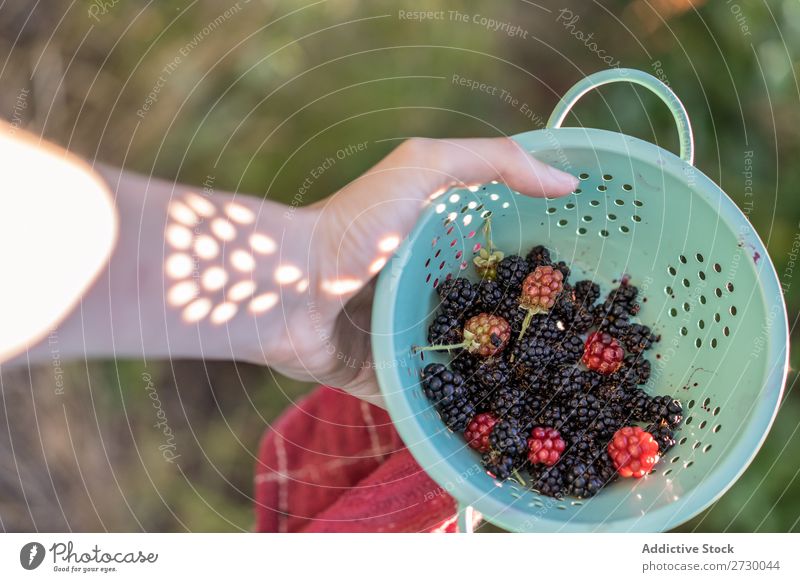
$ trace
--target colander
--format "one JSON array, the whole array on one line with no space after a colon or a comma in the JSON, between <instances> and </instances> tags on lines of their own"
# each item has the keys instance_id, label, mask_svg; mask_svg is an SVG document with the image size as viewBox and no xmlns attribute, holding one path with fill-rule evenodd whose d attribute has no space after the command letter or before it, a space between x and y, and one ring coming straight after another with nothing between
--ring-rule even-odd
<instances>
[{"instance_id":1,"label":"colander","mask_svg":"<svg viewBox=\"0 0 800 582\"><path fill-rule=\"evenodd\" d=\"M498 527L513 531L557 532L616 531L660 531L670 529L693 517L720 497L746 469L764 440L776 414L787 373L788 331L785 307L778 279L762 242L746 218L725 193L693 166L692 130L684 107L667 85L641 71L622 69L591 74L569 90L556 107L545 129L520 134L513 138L539 159L580 177L580 188L558 200L525 198L497 182L469 189L453 189L432 203L379 278L373 312L373 345L379 382L392 420L408 448L427 473L459 502L461 530L468 532L472 507ZM466 445L462 437L446 428L420 387L420 372L429 361L449 362L448 353L412 352L412 346L426 344L427 328L439 303L434 288L449 276L475 277L471 259L484 242L481 226L491 214L494 245L506 253L525 253L534 244L544 244L572 268L572 280L592 279L606 292L626 275L642 292L640 319L662 337L650 354L654 373L645 388L651 394L671 394L683 401L685 421L676 436L677 444L645 479L620 479L589 500L556 499L540 495L513 481L498 482L481 468L479 456ZM680 157L635 137L598 129L560 127L569 110L584 93L601 85L620 81L632 82L650 89L668 105L680 130Z\"/></svg>"}]
</instances>

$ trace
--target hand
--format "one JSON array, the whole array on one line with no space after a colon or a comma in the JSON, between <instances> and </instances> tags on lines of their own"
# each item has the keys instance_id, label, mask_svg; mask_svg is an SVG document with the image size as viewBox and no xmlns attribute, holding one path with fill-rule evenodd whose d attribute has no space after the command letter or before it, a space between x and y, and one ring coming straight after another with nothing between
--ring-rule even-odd
<instances>
[{"instance_id":1,"label":"hand","mask_svg":"<svg viewBox=\"0 0 800 582\"><path fill-rule=\"evenodd\" d=\"M287 225L286 231L299 234L297 244L308 251L306 262L309 284L302 301L284 301L285 335L265 349L269 365L288 376L316 381L343 389L365 400L382 405L373 367L369 332L375 276L397 245L412 229L422 209L432 196L449 188L498 180L520 193L531 196L563 196L574 190L579 183L576 178L540 162L528 154L514 141L504 138L438 140L417 138L406 141L365 174L332 196L299 212L294 225Z\"/></svg>"}]
</instances>

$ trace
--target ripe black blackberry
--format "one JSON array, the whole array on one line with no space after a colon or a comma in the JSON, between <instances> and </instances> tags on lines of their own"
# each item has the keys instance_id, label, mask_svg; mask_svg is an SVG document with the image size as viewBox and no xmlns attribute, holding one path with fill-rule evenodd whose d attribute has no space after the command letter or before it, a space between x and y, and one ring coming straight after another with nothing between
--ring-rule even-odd
<instances>
[{"instance_id":1,"label":"ripe black blackberry","mask_svg":"<svg viewBox=\"0 0 800 582\"><path fill-rule=\"evenodd\" d=\"M447 367L439 363L431 363L426 366L422 373L422 382L423 390L426 396L437 408L448 407L459 401L465 400L466 392L462 376L449 370Z\"/></svg>"},{"instance_id":2,"label":"ripe black blackberry","mask_svg":"<svg viewBox=\"0 0 800 582\"><path fill-rule=\"evenodd\" d=\"M593 496L603 487L604 483L599 477L596 469L593 464L588 464L581 461L576 461L566 458L564 471L565 475L564 477L568 494L580 498L588 498Z\"/></svg>"},{"instance_id":3,"label":"ripe black blackberry","mask_svg":"<svg viewBox=\"0 0 800 582\"><path fill-rule=\"evenodd\" d=\"M532 482L531 487L543 495L551 497L559 498L564 496L566 488L561 470L558 465L548 467L543 465L537 465L531 472Z\"/></svg>"},{"instance_id":4,"label":"ripe black blackberry","mask_svg":"<svg viewBox=\"0 0 800 582\"><path fill-rule=\"evenodd\" d=\"M623 365L615 375L619 377L623 383L633 387L646 383L651 376L652 368L651 362L641 355L630 354L623 360Z\"/></svg>"},{"instance_id":5,"label":"ripe black blackberry","mask_svg":"<svg viewBox=\"0 0 800 582\"><path fill-rule=\"evenodd\" d=\"M574 287L576 301L580 304L587 308L592 307L600 297L600 288L598 284L590 280L583 280L576 283Z\"/></svg>"},{"instance_id":6,"label":"ripe black blackberry","mask_svg":"<svg viewBox=\"0 0 800 582\"><path fill-rule=\"evenodd\" d=\"M515 290L521 289L522 283L525 278L532 270L530 265L526 259L517 255L509 255L498 264L496 281L505 288Z\"/></svg>"},{"instance_id":7,"label":"ripe black blackberry","mask_svg":"<svg viewBox=\"0 0 800 582\"><path fill-rule=\"evenodd\" d=\"M524 403L522 391L514 385L508 384L497 388L491 397L490 408L499 419L508 419L519 420L523 417Z\"/></svg>"},{"instance_id":8,"label":"ripe black blackberry","mask_svg":"<svg viewBox=\"0 0 800 582\"><path fill-rule=\"evenodd\" d=\"M437 288L440 299L440 307L442 312L448 314L458 317L464 317L474 311L475 306L478 295L478 290L469 280L462 278L454 278L443 281Z\"/></svg>"},{"instance_id":9,"label":"ripe black blackberry","mask_svg":"<svg viewBox=\"0 0 800 582\"><path fill-rule=\"evenodd\" d=\"M571 320L565 322L567 332L575 334L581 334L589 331L593 327L595 320L594 316L590 308L579 305L574 312Z\"/></svg>"},{"instance_id":10,"label":"ripe black blackberry","mask_svg":"<svg viewBox=\"0 0 800 582\"><path fill-rule=\"evenodd\" d=\"M648 326L636 323L631 323L624 331L620 338L619 338L627 350L632 353L637 354L641 353L651 348L654 342L659 341L657 337Z\"/></svg>"},{"instance_id":11,"label":"ripe black blackberry","mask_svg":"<svg viewBox=\"0 0 800 582\"><path fill-rule=\"evenodd\" d=\"M493 312L494 314L504 318L508 322L511 327L513 337L515 337L520 333L524 319L527 311L520 307L519 298L516 294L506 291L503 297Z\"/></svg>"},{"instance_id":12,"label":"ripe black blackberry","mask_svg":"<svg viewBox=\"0 0 800 582\"><path fill-rule=\"evenodd\" d=\"M558 344L564 336L566 331L566 326L562 319L550 313L544 313L533 316L527 331L525 337L531 336L546 341L552 345Z\"/></svg>"},{"instance_id":13,"label":"ripe black blackberry","mask_svg":"<svg viewBox=\"0 0 800 582\"><path fill-rule=\"evenodd\" d=\"M533 334L524 337L514 345L511 356L516 369L518 373L525 374L534 373L539 369L551 364L553 361L553 349L552 342Z\"/></svg>"},{"instance_id":14,"label":"ripe black blackberry","mask_svg":"<svg viewBox=\"0 0 800 582\"><path fill-rule=\"evenodd\" d=\"M497 311L503 299L509 294L495 280L483 280L477 285L478 299L478 307L484 312L504 316Z\"/></svg>"},{"instance_id":15,"label":"ripe black blackberry","mask_svg":"<svg viewBox=\"0 0 800 582\"><path fill-rule=\"evenodd\" d=\"M630 315L635 315L638 311L638 304L635 302L639 291L637 287L623 282L621 285L611 291L604 302L609 306L613 304L621 305L627 310Z\"/></svg>"},{"instance_id":16,"label":"ripe black blackberry","mask_svg":"<svg viewBox=\"0 0 800 582\"><path fill-rule=\"evenodd\" d=\"M659 452L662 456L672 448L676 443L675 434L671 428L663 422L660 422L649 425L645 430L651 434L659 445Z\"/></svg>"},{"instance_id":17,"label":"ripe black blackberry","mask_svg":"<svg viewBox=\"0 0 800 582\"><path fill-rule=\"evenodd\" d=\"M515 420L506 418L499 420L492 431L489 440L492 450L498 453L508 455L514 458L521 458L527 451L527 439L523 430Z\"/></svg>"},{"instance_id":18,"label":"ripe black blackberry","mask_svg":"<svg viewBox=\"0 0 800 582\"><path fill-rule=\"evenodd\" d=\"M564 282L562 290L558 295L552 309L552 313L564 321L570 321L574 318L576 310L580 307L576 300L573 288L568 283Z\"/></svg>"},{"instance_id":19,"label":"ripe black blackberry","mask_svg":"<svg viewBox=\"0 0 800 582\"><path fill-rule=\"evenodd\" d=\"M599 454L599 447L593 438L593 434L587 429L566 431L566 441L567 445L565 453L565 457L573 460L581 460L587 463L591 463L594 458Z\"/></svg>"},{"instance_id":20,"label":"ripe black blackberry","mask_svg":"<svg viewBox=\"0 0 800 582\"><path fill-rule=\"evenodd\" d=\"M508 384L511 380L513 376L513 367L506 359L500 357L483 360L474 370L474 374L472 380L481 384L492 391Z\"/></svg>"},{"instance_id":21,"label":"ripe black blackberry","mask_svg":"<svg viewBox=\"0 0 800 582\"><path fill-rule=\"evenodd\" d=\"M560 405L550 401L543 404L537 417L533 419L538 425L547 426L560 430L563 428L567 415Z\"/></svg>"},{"instance_id":22,"label":"ripe black blackberry","mask_svg":"<svg viewBox=\"0 0 800 582\"><path fill-rule=\"evenodd\" d=\"M428 330L428 339L429 345L440 345L457 344L462 341L462 335L463 321L459 318L447 313L440 313L433 321Z\"/></svg>"},{"instance_id":23,"label":"ripe black blackberry","mask_svg":"<svg viewBox=\"0 0 800 582\"><path fill-rule=\"evenodd\" d=\"M546 389L549 396L563 401L567 401L576 395L581 394L588 379L588 374L575 366L564 366L550 375Z\"/></svg>"},{"instance_id":24,"label":"ripe black blackberry","mask_svg":"<svg viewBox=\"0 0 800 582\"><path fill-rule=\"evenodd\" d=\"M463 432L466 428L470 421L475 415L476 411L474 406L466 394L463 397L456 399L450 404L437 406L440 415L446 426L455 432Z\"/></svg>"},{"instance_id":25,"label":"ripe black blackberry","mask_svg":"<svg viewBox=\"0 0 800 582\"><path fill-rule=\"evenodd\" d=\"M580 336L571 334L563 338L556 347L554 355L554 363L562 365L567 364L577 364L583 355L584 349L584 341Z\"/></svg>"},{"instance_id":26,"label":"ripe black blackberry","mask_svg":"<svg viewBox=\"0 0 800 582\"><path fill-rule=\"evenodd\" d=\"M505 480L511 478L518 464L515 458L509 455L499 454L493 451L482 455L482 463L484 467L491 475L500 480Z\"/></svg>"},{"instance_id":27,"label":"ripe black blackberry","mask_svg":"<svg viewBox=\"0 0 800 582\"><path fill-rule=\"evenodd\" d=\"M604 487L618 478L618 474L616 468L605 447L603 447L603 450L598 457L596 457L592 463L598 476Z\"/></svg>"},{"instance_id":28,"label":"ripe black blackberry","mask_svg":"<svg viewBox=\"0 0 800 582\"><path fill-rule=\"evenodd\" d=\"M465 379L472 382L476 369L482 364L482 359L475 356L466 350L462 350L450 361L449 366L451 370L460 374Z\"/></svg>"},{"instance_id":29,"label":"ripe black blackberry","mask_svg":"<svg viewBox=\"0 0 800 582\"><path fill-rule=\"evenodd\" d=\"M616 338L623 335L628 325L630 314L625 305L618 303L603 303L595 306L592 310L597 327L604 331L606 331Z\"/></svg>"},{"instance_id":30,"label":"ripe black blackberry","mask_svg":"<svg viewBox=\"0 0 800 582\"><path fill-rule=\"evenodd\" d=\"M600 413L602 409L602 405L593 394L585 394L571 398L567 405L568 421L571 425L581 429L585 429L589 427L591 423Z\"/></svg>"},{"instance_id":31,"label":"ripe black blackberry","mask_svg":"<svg viewBox=\"0 0 800 582\"><path fill-rule=\"evenodd\" d=\"M539 266L551 265L551 258L550 251L545 247L541 245L537 245L530 250L526 256L527 261L529 262L532 268Z\"/></svg>"}]
</instances>

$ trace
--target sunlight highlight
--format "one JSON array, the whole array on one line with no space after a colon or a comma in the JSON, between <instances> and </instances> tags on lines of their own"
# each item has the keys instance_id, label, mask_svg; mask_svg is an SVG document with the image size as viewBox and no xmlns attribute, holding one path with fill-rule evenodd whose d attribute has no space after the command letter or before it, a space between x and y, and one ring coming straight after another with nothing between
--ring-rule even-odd
<instances>
[{"instance_id":1,"label":"sunlight highlight","mask_svg":"<svg viewBox=\"0 0 800 582\"><path fill-rule=\"evenodd\" d=\"M183 203L176 201L170 202L169 213L172 218L186 226L190 226L191 227L196 225L198 221L198 215Z\"/></svg>"},{"instance_id":2,"label":"sunlight highlight","mask_svg":"<svg viewBox=\"0 0 800 582\"><path fill-rule=\"evenodd\" d=\"M374 274L380 271L385 265L388 260L384 257L380 257L371 264L369 268L369 273Z\"/></svg>"},{"instance_id":3,"label":"sunlight highlight","mask_svg":"<svg viewBox=\"0 0 800 582\"><path fill-rule=\"evenodd\" d=\"M192 281L183 281L173 286L168 292L167 299L170 305L175 306L183 306L196 297L199 292L197 285Z\"/></svg>"},{"instance_id":4,"label":"sunlight highlight","mask_svg":"<svg viewBox=\"0 0 800 582\"><path fill-rule=\"evenodd\" d=\"M235 250L230 256L231 263L235 269L244 272L251 272L255 267L255 261L252 255L246 251L242 250Z\"/></svg>"},{"instance_id":5,"label":"sunlight highlight","mask_svg":"<svg viewBox=\"0 0 800 582\"><path fill-rule=\"evenodd\" d=\"M212 232L219 238L224 241L230 241L234 239L236 235L236 230L233 224L228 220L220 218L212 220L211 227Z\"/></svg>"},{"instance_id":6,"label":"sunlight highlight","mask_svg":"<svg viewBox=\"0 0 800 582\"><path fill-rule=\"evenodd\" d=\"M280 284L290 284L299 280L302 276L302 272L296 267L292 265L280 265L275 271L275 280Z\"/></svg>"},{"instance_id":7,"label":"sunlight highlight","mask_svg":"<svg viewBox=\"0 0 800 582\"><path fill-rule=\"evenodd\" d=\"M214 266L208 268L202 275L201 281L203 288L209 291L217 291L223 287L228 282L228 276L226 271L222 267Z\"/></svg>"},{"instance_id":8,"label":"sunlight highlight","mask_svg":"<svg viewBox=\"0 0 800 582\"><path fill-rule=\"evenodd\" d=\"M168 276L174 278L183 278L189 276L192 272L194 267L194 263L189 255L184 253L175 253L167 258L165 269Z\"/></svg>"},{"instance_id":9,"label":"sunlight highlight","mask_svg":"<svg viewBox=\"0 0 800 582\"><path fill-rule=\"evenodd\" d=\"M229 290L227 295L228 299L238 302L248 298L256 291L256 284L252 281L241 281L233 285Z\"/></svg>"},{"instance_id":10,"label":"sunlight highlight","mask_svg":"<svg viewBox=\"0 0 800 582\"><path fill-rule=\"evenodd\" d=\"M186 322L193 323L200 321L207 315L211 309L212 305L210 300L206 298L200 298L188 305L183 312L183 317Z\"/></svg>"},{"instance_id":11,"label":"sunlight highlight","mask_svg":"<svg viewBox=\"0 0 800 582\"><path fill-rule=\"evenodd\" d=\"M342 295L356 291L362 287L362 281L354 278L342 278L323 282L321 286L323 290L333 295Z\"/></svg>"},{"instance_id":12,"label":"sunlight highlight","mask_svg":"<svg viewBox=\"0 0 800 582\"><path fill-rule=\"evenodd\" d=\"M297 283L296 287L295 287L297 291L301 293L307 290L309 285L309 283L308 279L303 279Z\"/></svg>"},{"instance_id":13,"label":"sunlight highlight","mask_svg":"<svg viewBox=\"0 0 800 582\"><path fill-rule=\"evenodd\" d=\"M400 237L394 233L393 235L389 235L380 240L378 244L378 248L383 252L390 252L394 250L399 246L400 242Z\"/></svg>"},{"instance_id":14,"label":"sunlight highlight","mask_svg":"<svg viewBox=\"0 0 800 582\"><path fill-rule=\"evenodd\" d=\"M240 204L236 203L229 203L226 207L226 213L231 220L240 224L249 224L253 223L255 219L255 215L251 210Z\"/></svg>"},{"instance_id":15,"label":"sunlight highlight","mask_svg":"<svg viewBox=\"0 0 800 582\"><path fill-rule=\"evenodd\" d=\"M256 232L255 234L251 235L249 241L251 247L256 253L266 255L273 254L277 249L277 245L273 239L265 235Z\"/></svg>"},{"instance_id":16,"label":"sunlight highlight","mask_svg":"<svg viewBox=\"0 0 800 582\"><path fill-rule=\"evenodd\" d=\"M186 200L189 206L199 215L206 218L213 216L216 212L215 206L207 199L195 193L188 193L186 196Z\"/></svg>"},{"instance_id":17,"label":"sunlight highlight","mask_svg":"<svg viewBox=\"0 0 800 582\"><path fill-rule=\"evenodd\" d=\"M198 257L208 260L215 258L219 252L219 245L215 239L207 235L201 235L196 239L194 246L194 250Z\"/></svg>"},{"instance_id":18,"label":"sunlight highlight","mask_svg":"<svg viewBox=\"0 0 800 582\"><path fill-rule=\"evenodd\" d=\"M213 323L218 325L227 322L235 316L238 310L237 304L230 302L225 302L215 307L211 314L210 318Z\"/></svg>"},{"instance_id":19,"label":"sunlight highlight","mask_svg":"<svg viewBox=\"0 0 800 582\"><path fill-rule=\"evenodd\" d=\"M273 308L278 302L278 295L273 292L269 292L256 297L250 302L249 307L250 311L255 314L261 314Z\"/></svg>"},{"instance_id":20,"label":"sunlight highlight","mask_svg":"<svg viewBox=\"0 0 800 582\"><path fill-rule=\"evenodd\" d=\"M172 224L167 227L165 236L168 243L177 250L185 250L191 247L193 236L191 230L183 226L176 224Z\"/></svg>"}]
</instances>

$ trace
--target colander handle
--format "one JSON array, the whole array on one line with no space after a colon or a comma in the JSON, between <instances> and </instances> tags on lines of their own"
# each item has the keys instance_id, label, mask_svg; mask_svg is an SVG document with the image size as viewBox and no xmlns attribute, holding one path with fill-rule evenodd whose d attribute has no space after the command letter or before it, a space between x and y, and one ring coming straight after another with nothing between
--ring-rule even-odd
<instances>
[{"instance_id":1,"label":"colander handle","mask_svg":"<svg viewBox=\"0 0 800 582\"><path fill-rule=\"evenodd\" d=\"M630 82L643 86L658 96L669 108L677 124L680 146L680 157L688 163L693 165L694 157L694 145L691 124L685 108L675 93L665 84L654 76L638 70L621 68L606 70L591 74L580 81L566 92L554 109L547 123L547 128L559 128L571 109L580 98L588 92L603 85L616 82Z\"/></svg>"}]
</instances>

